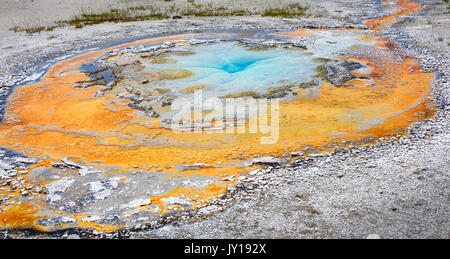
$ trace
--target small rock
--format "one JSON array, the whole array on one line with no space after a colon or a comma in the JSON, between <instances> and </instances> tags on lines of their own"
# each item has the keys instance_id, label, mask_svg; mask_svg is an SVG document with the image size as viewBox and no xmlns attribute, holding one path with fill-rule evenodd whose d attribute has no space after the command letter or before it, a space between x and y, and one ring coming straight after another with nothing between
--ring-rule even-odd
<instances>
[{"instance_id":1,"label":"small rock","mask_svg":"<svg viewBox=\"0 0 450 259\"><path fill-rule=\"evenodd\" d=\"M270 157L258 157L260 158L255 158L251 160L247 163L248 166L255 165L282 165L288 163L288 160L280 158Z\"/></svg>"}]
</instances>

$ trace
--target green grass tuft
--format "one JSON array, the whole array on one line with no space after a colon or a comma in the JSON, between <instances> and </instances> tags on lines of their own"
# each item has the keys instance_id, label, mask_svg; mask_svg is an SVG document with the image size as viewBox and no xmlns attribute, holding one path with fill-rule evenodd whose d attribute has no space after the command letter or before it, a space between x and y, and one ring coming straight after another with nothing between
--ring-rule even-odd
<instances>
[{"instance_id":1,"label":"green grass tuft","mask_svg":"<svg viewBox=\"0 0 450 259\"><path fill-rule=\"evenodd\" d=\"M266 10L261 14L262 16L279 17L290 18L304 16L308 15L307 12L309 8L297 3L298 4L290 4L289 6L282 8L270 8Z\"/></svg>"},{"instance_id":2,"label":"green grass tuft","mask_svg":"<svg viewBox=\"0 0 450 259\"><path fill-rule=\"evenodd\" d=\"M131 22L149 20L155 20L166 19L170 17L166 14L154 10L150 7L139 6L137 7L130 7L126 9L117 9L111 8L109 11L100 13L90 12L84 12L80 15L76 16L69 20L61 21L57 22L57 24L62 25L69 25L74 26L77 28L81 28L85 26L90 25L98 24L108 22L112 22L116 23L121 22ZM137 11L151 11L146 13L134 13Z\"/></svg>"},{"instance_id":3,"label":"green grass tuft","mask_svg":"<svg viewBox=\"0 0 450 259\"><path fill-rule=\"evenodd\" d=\"M171 5L166 8L156 9L149 5L144 5L121 8L111 8L108 10L100 12L89 8L81 9L81 14L73 17L67 20L57 21L54 26L39 26L28 28L17 26L9 29L15 32L25 32L29 34L38 33L45 31L51 31L57 27L70 26L77 28L82 28L86 26L110 22L116 23L123 22L132 22L150 20L155 20L168 19L175 15L203 17L226 16L244 16L257 15L290 18L304 16L310 16L309 8L297 3L280 8L272 8L261 11L255 11L224 7L225 6L214 6L210 3L206 5L197 4L194 0L187 0L188 4L187 8L179 8L175 5ZM169 2L172 0L163 0Z\"/></svg>"},{"instance_id":4,"label":"green grass tuft","mask_svg":"<svg viewBox=\"0 0 450 259\"><path fill-rule=\"evenodd\" d=\"M27 28L16 26L9 29L10 30L16 32L27 32L25 33L30 34L39 33L45 31L52 31L58 27L59 26L39 26Z\"/></svg>"}]
</instances>

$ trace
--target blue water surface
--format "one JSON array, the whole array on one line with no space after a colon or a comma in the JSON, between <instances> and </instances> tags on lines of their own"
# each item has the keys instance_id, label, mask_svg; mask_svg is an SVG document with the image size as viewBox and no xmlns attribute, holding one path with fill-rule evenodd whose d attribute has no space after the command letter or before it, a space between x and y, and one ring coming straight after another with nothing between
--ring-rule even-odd
<instances>
[{"instance_id":1,"label":"blue water surface","mask_svg":"<svg viewBox=\"0 0 450 259\"><path fill-rule=\"evenodd\" d=\"M203 90L203 94L212 97L220 96L248 91L252 91L260 93L266 93L268 88L286 85L292 85L310 81L316 73L315 68L321 64L314 60L312 56L305 54L305 51L300 49L283 49L279 48L263 50L249 50L245 47L233 42L224 42L216 44L197 46L193 47L189 46L178 47L178 50L186 50L194 51L196 54L185 56L172 55L168 58L176 60L175 64L145 64L147 72L155 73L164 69L185 69L194 72L194 76L188 78L176 80L168 80L150 83L149 87L166 87L176 92L188 87L201 84L208 85Z\"/></svg>"}]
</instances>

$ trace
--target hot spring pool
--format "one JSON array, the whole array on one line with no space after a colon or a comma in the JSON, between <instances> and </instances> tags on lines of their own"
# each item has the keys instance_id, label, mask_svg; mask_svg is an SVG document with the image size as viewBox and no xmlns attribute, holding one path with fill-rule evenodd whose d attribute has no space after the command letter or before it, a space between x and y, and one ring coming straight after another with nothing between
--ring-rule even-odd
<instances>
[{"instance_id":1,"label":"hot spring pool","mask_svg":"<svg viewBox=\"0 0 450 259\"><path fill-rule=\"evenodd\" d=\"M148 87L156 87L169 88L175 95L186 93L183 89L191 86L202 85L204 97L217 97L249 91L264 93L270 88L285 85L293 85L312 80L313 75L317 73L315 68L321 64L311 55L307 55L303 49L292 49L272 48L260 50L251 49L234 42L223 42L225 43L210 44L198 46L186 46L174 48L174 53L184 52L190 54L186 55L168 54L164 63L157 64L145 63L145 72L153 73L168 69L177 70L182 69L191 71L193 75L183 79L167 81L155 81L148 83Z\"/></svg>"},{"instance_id":2,"label":"hot spring pool","mask_svg":"<svg viewBox=\"0 0 450 259\"><path fill-rule=\"evenodd\" d=\"M378 138L395 135L401 130L430 114L426 98L433 75L422 71L417 59L405 57L383 45L386 41L374 37L375 33L358 30L299 30L290 32L270 33L188 34L146 39L96 51L91 51L57 62L37 81L16 87L8 99L4 120L0 127L0 146L19 152L29 158L16 158L33 164L25 171L27 184L48 190L46 194L31 192L24 198L29 205L20 207L4 207L4 217L23 215L30 219L7 222L8 226L27 227L48 231L70 228L93 228L104 232L156 221L165 214L206 208L218 198L236 189L242 178L266 165L284 165L307 158L309 154L327 152L344 148L348 145L363 146ZM245 98L254 99L253 105L265 99L278 99L271 92L280 90L288 92L290 98L281 99L276 107L271 103L264 114L245 117L229 116L223 121L214 121L212 130L191 131L188 124L184 132L172 130L165 121L171 118L171 105L178 99L194 99L200 89L204 98L234 100L237 108ZM185 119L189 122L202 123L210 117L221 118L223 110L201 110L197 113L193 116ZM345 84L335 86L328 76L343 77ZM260 141L267 136L277 141L270 144ZM259 121L255 131L251 130L251 121ZM259 47L251 42L262 42L270 47ZM244 131L235 130L235 125L244 126ZM215 130L223 128L225 123L226 131Z\"/></svg>"}]
</instances>

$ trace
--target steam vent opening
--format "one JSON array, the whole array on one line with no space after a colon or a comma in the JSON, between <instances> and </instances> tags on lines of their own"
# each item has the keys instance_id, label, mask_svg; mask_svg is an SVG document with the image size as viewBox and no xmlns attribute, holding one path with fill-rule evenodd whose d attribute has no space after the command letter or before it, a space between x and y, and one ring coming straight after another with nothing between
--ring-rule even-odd
<instances>
[{"instance_id":1,"label":"steam vent opening","mask_svg":"<svg viewBox=\"0 0 450 259\"><path fill-rule=\"evenodd\" d=\"M28 228L44 231L78 228L109 232L157 222L170 213L182 216L185 212L200 211L206 215L217 212L212 209L219 199L232 194L248 175L260 173L262 169L292 164L296 159L357 146L372 145L377 139L403 134L408 125L433 116L433 109L428 100L433 73L423 72L420 61L393 50L395 44L380 36L376 29L379 24L372 21L370 29L303 29L279 32L247 32L182 34L144 39L111 47L102 47L56 61L36 80L17 85L8 97L0 129L0 147L20 155L16 160L27 191L26 196L6 186L0 194L8 194L9 200L22 202L0 204L1 227Z\"/></svg>"}]
</instances>

